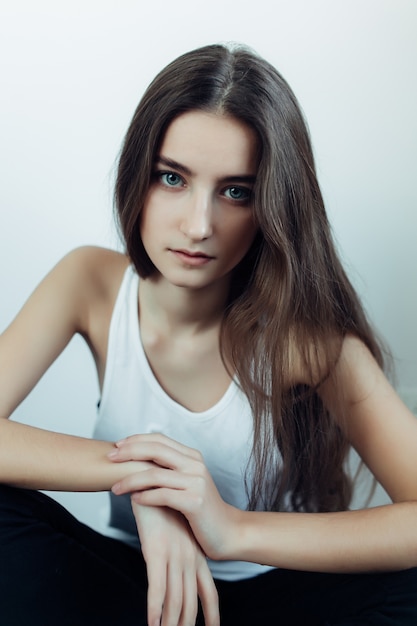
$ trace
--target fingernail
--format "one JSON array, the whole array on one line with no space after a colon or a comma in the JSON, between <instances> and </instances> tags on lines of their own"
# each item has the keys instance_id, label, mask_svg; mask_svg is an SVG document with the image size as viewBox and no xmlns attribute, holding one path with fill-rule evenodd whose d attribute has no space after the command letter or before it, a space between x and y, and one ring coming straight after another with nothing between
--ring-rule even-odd
<instances>
[{"instance_id":1,"label":"fingernail","mask_svg":"<svg viewBox=\"0 0 417 626\"><path fill-rule=\"evenodd\" d=\"M120 491L120 483L116 483L116 484L112 486L111 491L115 494L117 495Z\"/></svg>"},{"instance_id":2,"label":"fingernail","mask_svg":"<svg viewBox=\"0 0 417 626\"><path fill-rule=\"evenodd\" d=\"M112 449L107 455L109 459L116 458L118 455L118 450L116 449Z\"/></svg>"}]
</instances>

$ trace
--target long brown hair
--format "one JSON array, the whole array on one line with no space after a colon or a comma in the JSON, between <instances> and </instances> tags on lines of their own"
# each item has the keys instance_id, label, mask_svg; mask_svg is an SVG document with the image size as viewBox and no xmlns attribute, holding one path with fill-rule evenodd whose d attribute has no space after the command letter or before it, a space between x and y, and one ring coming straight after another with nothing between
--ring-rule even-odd
<instances>
[{"instance_id":1,"label":"long brown hair","mask_svg":"<svg viewBox=\"0 0 417 626\"><path fill-rule=\"evenodd\" d=\"M295 385L291 376L295 350L314 381L326 379L337 361L343 337L350 332L363 340L382 366L382 353L359 300L339 260L317 180L309 133L293 92L275 68L247 48L212 45L184 54L166 67L152 82L135 111L121 151L115 193L117 216L128 254L141 277L148 277L156 270L143 248L140 233L140 216L150 183L155 158L167 127L175 117L189 110L217 111L234 117L254 128L259 138L260 161L253 193L253 209L259 231L250 251L235 270L222 326L220 346L224 362L230 364L252 408L254 420L253 468L254 474L250 489L250 507L261 506L275 510L291 507L296 510L327 511L347 508L351 497L351 482L344 468L349 444L321 401L315 384ZM280 462L271 468L271 461L279 449Z\"/></svg>"}]
</instances>

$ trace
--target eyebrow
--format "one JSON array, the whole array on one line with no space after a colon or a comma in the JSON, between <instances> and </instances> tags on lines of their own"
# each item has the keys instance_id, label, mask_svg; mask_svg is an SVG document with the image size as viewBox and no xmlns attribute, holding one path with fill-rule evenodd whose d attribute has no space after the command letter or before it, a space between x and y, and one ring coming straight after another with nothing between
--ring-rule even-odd
<instances>
[{"instance_id":1,"label":"eyebrow","mask_svg":"<svg viewBox=\"0 0 417 626\"><path fill-rule=\"evenodd\" d=\"M164 156L158 155L155 162L176 170L182 173L187 176L192 176L193 172L186 166L174 160ZM256 175L229 175L231 176L226 176L221 179L221 182L236 182L252 184L256 181Z\"/></svg>"}]
</instances>

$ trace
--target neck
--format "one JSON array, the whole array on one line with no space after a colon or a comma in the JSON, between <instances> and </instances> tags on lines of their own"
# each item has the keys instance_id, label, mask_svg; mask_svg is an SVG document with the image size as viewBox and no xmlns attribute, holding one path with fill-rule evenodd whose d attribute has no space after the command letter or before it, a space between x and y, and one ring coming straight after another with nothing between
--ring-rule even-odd
<instances>
[{"instance_id":1,"label":"neck","mask_svg":"<svg viewBox=\"0 0 417 626\"><path fill-rule=\"evenodd\" d=\"M139 291L140 314L142 319L145 315L147 320L151 322L153 327L163 332L195 334L220 326L229 290L229 280L225 280L221 283L217 283L201 289L192 289L176 286L169 283L161 276L157 276L140 280Z\"/></svg>"}]
</instances>

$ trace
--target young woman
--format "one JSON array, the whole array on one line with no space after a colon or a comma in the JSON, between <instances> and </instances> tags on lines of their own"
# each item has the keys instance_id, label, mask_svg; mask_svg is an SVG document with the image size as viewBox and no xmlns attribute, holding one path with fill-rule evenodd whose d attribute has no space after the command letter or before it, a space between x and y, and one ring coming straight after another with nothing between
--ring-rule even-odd
<instances>
[{"instance_id":1,"label":"young woman","mask_svg":"<svg viewBox=\"0 0 417 626\"><path fill-rule=\"evenodd\" d=\"M2 624L155 626L293 624L416 624L417 616L417 421L402 403L383 374L382 351L335 251L315 173L309 137L294 95L275 69L247 49L210 46L183 55L159 74L145 94L134 115L121 152L116 189L117 214L127 253L85 247L68 254L47 276L0 339L0 429L1 530L0 612ZM6 420L76 332L84 336L97 365L101 397L93 440L50 432ZM109 528L118 538L101 535L83 525L37 489L83 491L112 490ZM353 486L345 470L346 455L352 445L392 498L392 505L359 511L348 511Z\"/></svg>"}]
</instances>

